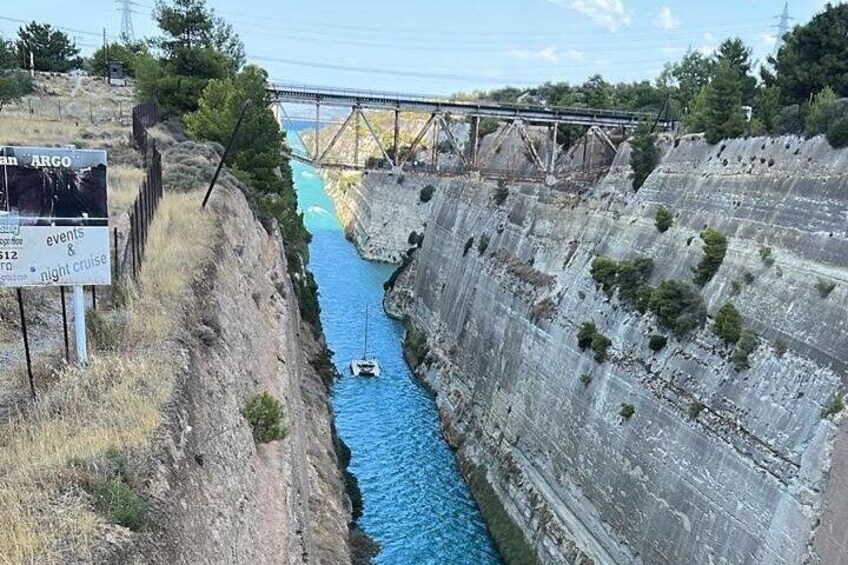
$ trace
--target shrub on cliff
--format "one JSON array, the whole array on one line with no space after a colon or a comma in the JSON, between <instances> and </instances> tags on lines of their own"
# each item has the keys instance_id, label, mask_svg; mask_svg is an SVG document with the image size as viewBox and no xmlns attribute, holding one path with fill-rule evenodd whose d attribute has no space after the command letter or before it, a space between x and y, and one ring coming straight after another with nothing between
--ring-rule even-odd
<instances>
[{"instance_id":1,"label":"shrub on cliff","mask_svg":"<svg viewBox=\"0 0 848 565\"><path fill-rule=\"evenodd\" d=\"M507 198L509 194L508 186L504 185L498 184L493 194L493 199L495 203L499 206L504 203Z\"/></svg>"},{"instance_id":2,"label":"shrub on cliff","mask_svg":"<svg viewBox=\"0 0 848 565\"><path fill-rule=\"evenodd\" d=\"M656 144L656 136L652 131L651 123L643 122L638 126L634 135L631 141L631 153L630 158L632 186L635 191L639 190L647 178L656 167L660 159L660 151Z\"/></svg>"},{"instance_id":3,"label":"shrub on cliff","mask_svg":"<svg viewBox=\"0 0 848 565\"><path fill-rule=\"evenodd\" d=\"M713 332L719 337L729 344L734 344L738 342L741 336L742 330L742 317L734 306L730 303L725 303L718 311L716 315L713 327Z\"/></svg>"},{"instance_id":4,"label":"shrub on cliff","mask_svg":"<svg viewBox=\"0 0 848 565\"><path fill-rule=\"evenodd\" d=\"M93 493L97 504L106 514L111 522L127 528L133 531L139 531L144 525L146 520L147 504L131 487L122 476L116 476L107 481L99 482L93 485Z\"/></svg>"},{"instance_id":5,"label":"shrub on cliff","mask_svg":"<svg viewBox=\"0 0 848 565\"><path fill-rule=\"evenodd\" d=\"M749 355L757 349L759 342L755 333L748 330L742 330L738 341L731 357L731 360L738 372L749 368Z\"/></svg>"},{"instance_id":6,"label":"shrub on cliff","mask_svg":"<svg viewBox=\"0 0 848 565\"><path fill-rule=\"evenodd\" d=\"M840 412L844 409L844 402L842 398L838 393L834 393L828 400L823 407L821 413L821 418L827 418Z\"/></svg>"},{"instance_id":7,"label":"shrub on cliff","mask_svg":"<svg viewBox=\"0 0 848 565\"><path fill-rule=\"evenodd\" d=\"M668 209L661 205L656 209L655 216L655 225L657 230L661 233L665 232L673 225L673 218L672 214Z\"/></svg>"},{"instance_id":8,"label":"shrub on cliff","mask_svg":"<svg viewBox=\"0 0 848 565\"><path fill-rule=\"evenodd\" d=\"M591 346L592 340L597 331L595 324L591 322L585 322L579 327L577 336L578 346L581 350L585 350L586 348Z\"/></svg>"},{"instance_id":9,"label":"shrub on cliff","mask_svg":"<svg viewBox=\"0 0 848 565\"><path fill-rule=\"evenodd\" d=\"M474 238L473 236L468 239L464 245L463 252L463 257L467 256L468 253L474 242Z\"/></svg>"},{"instance_id":10,"label":"shrub on cliff","mask_svg":"<svg viewBox=\"0 0 848 565\"><path fill-rule=\"evenodd\" d=\"M428 184L421 189L419 193L419 203L428 203L432 199L435 189L433 185Z\"/></svg>"},{"instance_id":11,"label":"shrub on cliff","mask_svg":"<svg viewBox=\"0 0 848 565\"><path fill-rule=\"evenodd\" d=\"M623 419L628 420L635 414L635 409L633 405L629 403L622 402L620 408L619 414Z\"/></svg>"},{"instance_id":12,"label":"shrub on cliff","mask_svg":"<svg viewBox=\"0 0 848 565\"><path fill-rule=\"evenodd\" d=\"M604 257L596 257L592 262L590 272L592 277L601 287L608 296L612 296L615 290L616 286L618 270L618 263L614 260Z\"/></svg>"},{"instance_id":13,"label":"shrub on cliff","mask_svg":"<svg viewBox=\"0 0 848 565\"><path fill-rule=\"evenodd\" d=\"M288 433L282 422L283 411L281 403L266 391L254 396L242 410L242 415L251 426L254 439L257 443L267 443L285 438Z\"/></svg>"},{"instance_id":14,"label":"shrub on cliff","mask_svg":"<svg viewBox=\"0 0 848 565\"><path fill-rule=\"evenodd\" d=\"M700 296L692 286L684 281L672 280L667 280L661 282L651 295L648 306L651 312L655 314L661 326L672 331L678 336L682 336L703 324L706 318L706 310Z\"/></svg>"},{"instance_id":15,"label":"shrub on cliff","mask_svg":"<svg viewBox=\"0 0 848 565\"><path fill-rule=\"evenodd\" d=\"M726 253L727 247L727 239L725 235L711 228L707 228L699 236L704 242L703 246L704 256L699 263L694 269L695 274L694 281L698 286L703 286L712 279L722 263Z\"/></svg>"},{"instance_id":16,"label":"shrub on cliff","mask_svg":"<svg viewBox=\"0 0 848 565\"><path fill-rule=\"evenodd\" d=\"M835 148L842 148L848 146L848 116L844 116L834 121L827 130L827 139L831 146Z\"/></svg>"},{"instance_id":17,"label":"shrub on cliff","mask_svg":"<svg viewBox=\"0 0 848 565\"><path fill-rule=\"evenodd\" d=\"M489 244L490 238L488 235L485 234L480 237L478 244L478 254L482 256L487 249Z\"/></svg>"},{"instance_id":18,"label":"shrub on cliff","mask_svg":"<svg viewBox=\"0 0 848 565\"><path fill-rule=\"evenodd\" d=\"M590 347L594 353L594 357L597 362L602 363L605 361L608 348L612 345L611 340L599 332L593 322L584 322L580 327L577 334L578 346L582 351Z\"/></svg>"},{"instance_id":19,"label":"shrub on cliff","mask_svg":"<svg viewBox=\"0 0 848 565\"><path fill-rule=\"evenodd\" d=\"M661 335L657 334L653 334L649 336L649 347L652 351L657 352L661 350L666 346L667 342L666 336Z\"/></svg>"}]
</instances>

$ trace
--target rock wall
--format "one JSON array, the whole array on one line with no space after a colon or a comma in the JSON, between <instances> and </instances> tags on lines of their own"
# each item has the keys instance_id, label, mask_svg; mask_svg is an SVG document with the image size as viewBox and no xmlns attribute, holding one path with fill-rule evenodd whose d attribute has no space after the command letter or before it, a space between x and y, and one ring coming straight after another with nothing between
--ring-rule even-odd
<instances>
[{"instance_id":1,"label":"rock wall","mask_svg":"<svg viewBox=\"0 0 848 565\"><path fill-rule=\"evenodd\" d=\"M179 397L174 400L170 423L157 444L161 457L153 485L152 524L122 563L289 563L332 564L349 563L348 534L350 503L342 485L331 435L332 415L326 386L311 364L322 352L310 328L300 320L296 298L286 268L280 233L269 236L255 218L244 196L228 182L221 182L210 202L221 223L214 256L202 279L195 281L184 336L184 363ZM256 446L251 429L239 411L255 393L266 390L282 401L288 434L284 440Z\"/></svg>"},{"instance_id":2,"label":"rock wall","mask_svg":"<svg viewBox=\"0 0 848 565\"><path fill-rule=\"evenodd\" d=\"M334 172L324 174L326 190L334 201L337 214L349 238L353 241L364 258L377 261L399 263L412 245L409 241L411 232L424 233L433 200L424 203L421 199L422 190L427 186L435 187L437 183L432 179L409 175L386 173L351 174Z\"/></svg>"},{"instance_id":3,"label":"rock wall","mask_svg":"<svg viewBox=\"0 0 848 565\"><path fill-rule=\"evenodd\" d=\"M500 207L491 199L494 187L465 179L439 183L422 248L387 300L388 310L405 315L430 338L431 356L419 372L436 391L444 423L459 448L460 459L486 471L487 478L544 563L739 564L848 563L845 511L848 440L843 419L821 416L831 397L843 393L848 346L848 151L833 151L823 139L742 139L711 146L694 137L665 142L663 162L636 195L630 188L627 145L621 147L606 179L582 197L535 186L516 186ZM636 313L598 289L589 272L593 257L607 256L617 260L646 256L654 260L651 285L665 279L692 280L692 268L703 256L699 234L707 225L728 235L728 253L714 278L700 291L711 317L725 302L732 302L760 340L747 370L738 371L729 360L731 350L707 326L654 352L648 348L647 335L662 332L653 316ZM588 320L613 341L604 364L577 347L576 329ZM654 213L660 203L674 212L674 225L663 234L654 227ZM816 288L819 281L836 285L825 298ZM636 411L628 419L619 414L625 402ZM760 257L764 247L772 248L773 265Z\"/></svg>"}]
</instances>

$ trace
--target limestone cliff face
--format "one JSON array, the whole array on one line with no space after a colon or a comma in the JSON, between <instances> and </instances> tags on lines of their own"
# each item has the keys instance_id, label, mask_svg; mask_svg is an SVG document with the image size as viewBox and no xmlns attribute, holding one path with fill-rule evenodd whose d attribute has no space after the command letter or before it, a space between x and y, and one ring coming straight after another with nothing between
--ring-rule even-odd
<instances>
[{"instance_id":1,"label":"limestone cliff face","mask_svg":"<svg viewBox=\"0 0 848 565\"><path fill-rule=\"evenodd\" d=\"M409 175L386 173L373 173L362 175L358 173L339 173L335 171L324 175L328 194L333 198L338 216L349 238L353 241L364 258L371 260L399 263L412 245L409 240L411 232L424 233L433 201L422 202L422 190L427 186L436 187L432 179Z\"/></svg>"},{"instance_id":2,"label":"limestone cliff face","mask_svg":"<svg viewBox=\"0 0 848 565\"><path fill-rule=\"evenodd\" d=\"M696 137L666 143L662 163L636 195L629 186L628 147L622 145L607 178L581 197L536 186L515 186L501 206L494 203L492 185L456 180L438 183L422 249L386 301L391 312L407 316L428 336L432 354L420 372L436 391L443 420L466 469L482 470L543 563L739 564L848 563L848 527L843 517L848 488L848 431L845 420L821 417L824 405L843 390L848 350L848 151L832 151L824 140L791 138L734 140L711 147ZM728 253L714 278L700 291L711 317L723 303L732 302L760 341L747 370L738 371L729 360L731 350L707 326L654 352L648 347L648 334L664 333L652 315L635 313L597 289L589 265L597 255L620 260L646 255L655 261L651 284L667 279L692 280L692 268L703 256L699 233L707 225L728 235ZM577 347L577 328L590 320L613 342L604 364ZM654 212L661 203L674 213L674 225L663 234L654 227ZM826 297L817 288L818 282L836 285ZM622 402L636 410L629 419L620 415ZM760 258L764 247L770 247L773 264Z\"/></svg>"},{"instance_id":3,"label":"limestone cliff face","mask_svg":"<svg viewBox=\"0 0 848 565\"><path fill-rule=\"evenodd\" d=\"M244 196L228 182L221 182L210 202L221 222L214 257L201 280L196 281L184 338L184 364L178 397L174 399L171 420L158 445L163 456L151 487L154 500L151 530L140 538L131 556L119 560L123 563L337 564L350 562L348 543L349 501L342 485L331 435L332 416L325 384L310 363L321 352L309 327L301 321L278 232L270 237L255 218ZM289 436L277 442L257 446L240 409L259 391L268 391L282 402Z\"/></svg>"}]
</instances>

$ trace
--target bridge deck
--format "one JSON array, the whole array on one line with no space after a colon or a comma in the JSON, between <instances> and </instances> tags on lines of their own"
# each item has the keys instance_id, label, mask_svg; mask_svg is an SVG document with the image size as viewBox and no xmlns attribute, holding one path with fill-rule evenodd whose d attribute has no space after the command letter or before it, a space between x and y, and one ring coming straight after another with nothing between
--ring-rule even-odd
<instances>
[{"instance_id":1,"label":"bridge deck","mask_svg":"<svg viewBox=\"0 0 848 565\"><path fill-rule=\"evenodd\" d=\"M587 108L513 104L484 101L457 101L444 98L363 90L354 90L298 85L278 84L270 86L269 90L276 102L325 105L332 106L358 106L363 108L433 113L446 112L450 114L495 118L501 120L520 119L527 122L537 122L609 127L634 126L643 121L655 122L656 114ZM664 129L673 128L673 120L659 119L657 126Z\"/></svg>"}]
</instances>

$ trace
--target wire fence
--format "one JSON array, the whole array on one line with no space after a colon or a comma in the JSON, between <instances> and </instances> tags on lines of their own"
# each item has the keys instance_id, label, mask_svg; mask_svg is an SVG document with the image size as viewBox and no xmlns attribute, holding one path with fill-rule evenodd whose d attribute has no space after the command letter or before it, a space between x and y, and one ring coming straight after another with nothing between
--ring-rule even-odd
<instances>
[{"instance_id":1,"label":"wire fence","mask_svg":"<svg viewBox=\"0 0 848 565\"><path fill-rule=\"evenodd\" d=\"M98 103L91 101L79 101L68 98L43 97L28 96L20 100L9 103L3 110L4 115L33 119L38 121L100 124L108 122L123 122L131 118L131 102L127 103L120 100L108 100Z\"/></svg>"},{"instance_id":2,"label":"wire fence","mask_svg":"<svg viewBox=\"0 0 848 565\"><path fill-rule=\"evenodd\" d=\"M163 178L161 156L154 140L148 135L147 128L158 122L159 118L158 107L153 104L143 104L135 107L132 112L133 140L137 148L145 157L145 176L136 199L129 210L129 228L122 260L116 257L117 271L120 277L129 272L135 280L140 270L148 237L149 229L163 194Z\"/></svg>"}]
</instances>

